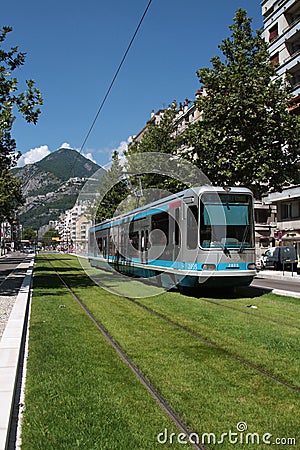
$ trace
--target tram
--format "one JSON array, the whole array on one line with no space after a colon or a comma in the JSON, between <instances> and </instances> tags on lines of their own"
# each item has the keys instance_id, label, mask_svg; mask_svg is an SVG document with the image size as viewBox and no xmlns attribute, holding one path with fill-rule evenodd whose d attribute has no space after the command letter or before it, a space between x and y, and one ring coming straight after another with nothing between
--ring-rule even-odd
<instances>
[{"instance_id":1,"label":"tram","mask_svg":"<svg viewBox=\"0 0 300 450\"><path fill-rule=\"evenodd\" d=\"M167 288L175 285L179 288L189 288L212 287L217 288L249 285L256 274L254 232L253 196L249 189L237 187L226 187L201 186L182 191L129 212L104 221L91 227L89 231L89 261L92 267L106 268L110 267L127 275L155 280L161 286Z\"/></svg>"}]
</instances>

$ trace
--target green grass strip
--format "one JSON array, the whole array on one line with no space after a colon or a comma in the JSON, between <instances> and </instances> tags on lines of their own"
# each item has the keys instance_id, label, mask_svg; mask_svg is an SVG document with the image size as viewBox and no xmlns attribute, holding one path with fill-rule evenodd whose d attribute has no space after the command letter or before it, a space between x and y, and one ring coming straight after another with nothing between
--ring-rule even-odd
<instances>
[{"instance_id":1,"label":"green grass strip","mask_svg":"<svg viewBox=\"0 0 300 450\"><path fill-rule=\"evenodd\" d=\"M269 373L293 385L300 387L300 362L299 345L300 329L283 322L279 324L267 318L262 318L256 310L249 310L246 306L255 299L241 298L233 301L232 306L238 302L240 310L233 310L228 308L228 299L218 300L219 304L209 303L206 299L187 297L174 293L166 293L159 297L137 300L142 304L149 307L184 326L203 337L213 342L232 353L236 354ZM269 316L273 318L270 305L276 301L271 294L265 294L262 299L256 298L255 303L261 310L261 305L268 303ZM299 315L300 303L294 306L292 298L293 314ZM288 309L289 305L288 297L285 301Z\"/></svg>"},{"instance_id":2,"label":"green grass strip","mask_svg":"<svg viewBox=\"0 0 300 450\"><path fill-rule=\"evenodd\" d=\"M245 359L254 365L291 384L300 387L300 357L299 348L300 326L300 299L278 296L254 289L242 289L237 292L244 295L238 299L235 294L232 299L224 293L225 298L193 297L188 297L176 292L169 292L156 296L135 300L140 304L151 308L159 313L220 346L226 350ZM72 264L80 271L80 265L74 257L64 262L61 258L61 269L67 273L70 269L65 263ZM81 270L83 276L81 282L93 287L93 283ZM249 305L256 305L257 309L248 308ZM258 292L257 298L252 296ZM108 276L113 277L110 273Z\"/></svg>"},{"instance_id":3,"label":"green grass strip","mask_svg":"<svg viewBox=\"0 0 300 450\"><path fill-rule=\"evenodd\" d=\"M204 433L213 433L219 440L222 433L237 432L236 424L242 421L248 424L248 433L256 433L260 438L267 433L272 435L273 442L278 438L295 438L296 442L300 442L298 423L299 394L240 363L224 352L205 344L159 317L153 315L124 298L113 295L93 284L84 274L76 260L61 256L57 257L52 256L52 262L81 299L121 346L145 375L192 430L200 435ZM269 345L270 352L275 355L279 348L281 353L275 361L272 356L266 365L266 371L273 373L279 373L293 379L298 370L297 355L293 339L297 329L283 325L277 326L266 319L254 317L197 299L170 292L160 296L142 300L149 306L155 308L169 317L193 329L224 347L236 349L236 353L244 352L252 362L257 361L263 363L266 353L265 347ZM236 448L254 450L256 446L245 443L246 433L238 433L239 443ZM225 439L221 444L206 445L210 449L232 449L232 444ZM281 365L281 359L285 353L283 347L289 348L289 358ZM278 335L282 341L280 346L270 346L269 342L275 342ZM262 445L261 440L259 448L272 448L272 445ZM250 344L256 346L254 351L247 349ZM276 448L286 448L286 445L276 445ZM40 270L47 264L41 261ZM276 301L275 297L271 296L270 301ZM241 298L242 303L250 299ZM268 301L268 293L263 300ZM73 264L74 268L65 264ZM283 364L287 364L285 372ZM297 303L292 307L297 309ZM141 445L141 449L148 448Z\"/></svg>"},{"instance_id":4,"label":"green grass strip","mask_svg":"<svg viewBox=\"0 0 300 450\"><path fill-rule=\"evenodd\" d=\"M249 433L258 433L261 438L266 432L277 438L299 438L298 420L299 414L299 394L233 359L231 356L222 351L205 344L159 317L152 315L126 299L107 292L95 285L85 276L78 263L74 260L74 269L65 265L71 260L60 256L52 259L59 271L97 318L124 349L134 362L193 430L198 433L213 433L219 437L230 430L236 431L237 422L247 422ZM193 330L205 337L255 363L263 366L268 372L280 375L296 383L298 379L298 346L299 330L294 327L276 324L262 317L257 317L209 303L198 298L188 297L172 292L140 301ZM232 443L224 442L208 448L227 449L232 448ZM298 311L298 306L293 300L285 299L288 305ZM276 297L263 295L264 302L276 302ZM249 302L249 298L240 298L240 308L245 303ZM249 444L239 443L238 449L249 448ZM270 448L270 445L260 445L260 448ZM250 300L254 305L259 298Z\"/></svg>"},{"instance_id":5,"label":"green grass strip","mask_svg":"<svg viewBox=\"0 0 300 450\"><path fill-rule=\"evenodd\" d=\"M123 363L98 330L53 272L49 264L44 259L38 259L34 275L34 285L30 324L29 349L25 397L25 406L22 429L22 450L50 450L97 449L101 450L122 449L150 449L161 448L156 436L166 428L178 434L178 429L165 414L127 366ZM177 444L165 448L183 448Z\"/></svg>"}]
</instances>

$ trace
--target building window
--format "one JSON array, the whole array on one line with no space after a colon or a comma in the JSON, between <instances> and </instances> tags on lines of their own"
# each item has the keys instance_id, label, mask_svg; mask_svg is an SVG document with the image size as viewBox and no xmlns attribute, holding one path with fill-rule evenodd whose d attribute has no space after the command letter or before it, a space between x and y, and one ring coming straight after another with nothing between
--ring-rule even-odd
<instances>
[{"instance_id":1,"label":"building window","mask_svg":"<svg viewBox=\"0 0 300 450\"><path fill-rule=\"evenodd\" d=\"M300 85L300 71L298 71L294 73L289 72L292 76L291 83L292 89L294 89Z\"/></svg>"},{"instance_id":2,"label":"building window","mask_svg":"<svg viewBox=\"0 0 300 450\"><path fill-rule=\"evenodd\" d=\"M269 30L269 43L273 42L278 36L278 23L276 23L276 24L272 26Z\"/></svg>"},{"instance_id":3,"label":"building window","mask_svg":"<svg viewBox=\"0 0 300 450\"><path fill-rule=\"evenodd\" d=\"M288 219L292 217L292 207L291 203L284 203L286 204L282 204L281 208L282 218L283 219Z\"/></svg>"},{"instance_id":4,"label":"building window","mask_svg":"<svg viewBox=\"0 0 300 450\"><path fill-rule=\"evenodd\" d=\"M276 53L270 57L270 62L273 67L278 65L279 63L279 52Z\"/></svg>"}]
</instances>

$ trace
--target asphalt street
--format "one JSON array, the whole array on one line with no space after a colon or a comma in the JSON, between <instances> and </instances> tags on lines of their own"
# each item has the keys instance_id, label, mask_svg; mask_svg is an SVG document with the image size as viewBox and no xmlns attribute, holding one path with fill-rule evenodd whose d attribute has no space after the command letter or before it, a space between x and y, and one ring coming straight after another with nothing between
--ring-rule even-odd
<instances>
[{"instance_id":1,"label":"asphalt street","mask_svg":"<svg viewBox=\"0 0 300 450\"><path fill-rule=\"evenodd\" d=\"M22 284L25 275L27 270L28 264L21 265L21 263L28 260L28 256L18 252L15 252L0 258L0 296L13 296L17 294Z\"/></svg>"},{"instance_id":2,"label":"asphalt street","mask_svg":"<svg viewBox=\"0 0 300 450\"><path fill-rule=\"evenodd\" d=\"M260 287L272 290L278 290L282 291L300 293L300 275L295 274L292 278L291 274L287 274L285 278L282 274L274 271L271 275L269 274L264 274L263 272L259 273L257 277L253 281L250 286L256 287Z\"/></svg>"}]
</instances>

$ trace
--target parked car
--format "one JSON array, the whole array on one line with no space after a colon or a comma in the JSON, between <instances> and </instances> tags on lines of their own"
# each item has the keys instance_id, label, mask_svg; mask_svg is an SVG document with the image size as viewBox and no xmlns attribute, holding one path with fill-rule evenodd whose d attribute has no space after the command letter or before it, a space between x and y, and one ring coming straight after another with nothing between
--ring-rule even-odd
<instances>
[{"instance_id":1,"label":"parked car","mask_svg":"<svg viewBox=\"0 0 300 450\"><path fill-rule=\"evenodd\" d=\"M263 269L262 264L262 258L258 258L256 261L256 270L258 270L258 271Z\"/></svg>"},{"instance_id":2,"label":"parked car","mask_svg":"<svg viewBox=\"0 0 300 450\"><path fill-rule=\"evenodd\" d=\"M260 259L260 263L261 267L260 270L265 269L270 269L281 270L284 268L290 269L297 270L297 262L298 262L295 248L291 246L278 246L270 248L264 253Z\"/></svg>"},{"instance_id":3,"label":"parked car","mask_svg":"<svg viewBox=\"0 0 300 450\"><path fill-rule=\"evenodd\" d=\"M30 254L35 253L35 251L33 247L24 247L23 250L24 253Z\"/></svg>"}]
</instances>

